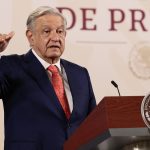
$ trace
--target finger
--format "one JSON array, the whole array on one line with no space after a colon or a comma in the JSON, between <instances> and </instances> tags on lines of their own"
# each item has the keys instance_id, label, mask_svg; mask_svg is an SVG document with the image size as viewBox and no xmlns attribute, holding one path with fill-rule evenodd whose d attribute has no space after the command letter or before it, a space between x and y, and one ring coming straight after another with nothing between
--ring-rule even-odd
<instances>
[{"instance_id":1,"label":"finger","mask_svg":"<svg viewBox=\"0 0 150 150\"><path fill-rule=\"evenodd\" d=\"M3 43L4 41L9 42L10 39L14 36L14 32L13 31L7 34L1 34L0 32L0 43Z\"/></svg>"},{"instance_id":2,"label":"finger","mask_svg":"<svg viewBox=\"0 0 150 150\"><path fill-rule=\"evenodd\" d=\"M4 40L5 40L3 36L0 35L0 43L4 42Z\"/></svg>"},{"instance_id":3,"label":"finger","mask_svg":"<svg viewBox=\"0 0 150 150\"><path fill-rule=\"evenodd\" d=\"M7 41L11 39L14 35L15 34L13 30L12 32L8 33L10 34L7 34L5 38Z\"/></svg>"},{"instance_id":4,"label":"finger","mask_svg":"<svg viewBox=\"0 0 150 150\"><path fill-rule=\"evenodd\" d=\"M0 41L3 42L6 38L7 34L0 34Z\"/></svg>"}]
</instances>

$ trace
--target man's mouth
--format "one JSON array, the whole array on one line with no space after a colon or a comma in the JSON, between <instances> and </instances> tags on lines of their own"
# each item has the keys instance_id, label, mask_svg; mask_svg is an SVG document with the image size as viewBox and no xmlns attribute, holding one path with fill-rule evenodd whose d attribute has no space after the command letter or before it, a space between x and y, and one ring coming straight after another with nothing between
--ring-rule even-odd
<instances>
[{"instance_id":1,"label":"man's mouth","mask_svg":"<svg viewBox=\"0 0 150 150\"><path fill-rule=\"evenodd\" d=\"M48 46L48 48L60 48L60 46L56 45L50 45L52 46Z\"/></svg>"}]
</instances>

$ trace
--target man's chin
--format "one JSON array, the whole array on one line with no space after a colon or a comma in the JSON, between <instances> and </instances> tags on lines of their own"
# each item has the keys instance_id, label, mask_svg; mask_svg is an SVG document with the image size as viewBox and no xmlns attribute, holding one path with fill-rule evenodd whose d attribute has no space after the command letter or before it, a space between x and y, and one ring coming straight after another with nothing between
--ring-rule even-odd
<instances>
[{"instance_id":1,"label":"man's chin","mask_svg":"<svg viewBox=\"0 0 150 150\"><path fill-rule=\"evenodd\" d=\"M56 60L60 58L61 55L59 54L52 54L47 57L50 59L54 59L52 60L56 59Z\"/></svg>"}]
</instances>

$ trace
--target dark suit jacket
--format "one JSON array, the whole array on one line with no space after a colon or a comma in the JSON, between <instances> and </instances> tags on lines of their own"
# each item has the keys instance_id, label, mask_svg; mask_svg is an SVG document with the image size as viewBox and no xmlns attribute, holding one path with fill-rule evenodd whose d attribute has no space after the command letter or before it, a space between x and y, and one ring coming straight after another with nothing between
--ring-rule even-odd
<instances>
[{"instance_id":1,"label":"dark suit jacket","mask_svg":"<svg viewBox=\"0 0 150 150\"><path fill-rule=\"evenodd\" d=\"M0 60L0 95L3 101L4 108L5 136L5 150L63 150L63 144L87 116L95 106L96 104L89 76L87 70L84 68L72 63L65 60L61 60L61 64L62 64L66 72L68 79L73 99L73 111L71 117L69 121L67 120L63 111L59 103L53 88L49 80L47 73L44 68L30 50L27 54L23 55L18 55L2 56Z\"/></svg>"}]
</instances>

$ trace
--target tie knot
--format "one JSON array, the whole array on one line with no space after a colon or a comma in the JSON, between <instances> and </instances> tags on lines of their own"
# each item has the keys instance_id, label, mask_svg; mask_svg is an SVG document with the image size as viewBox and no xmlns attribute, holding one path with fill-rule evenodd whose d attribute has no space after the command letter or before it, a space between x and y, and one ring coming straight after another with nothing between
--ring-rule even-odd
<instances>
[{"instance_id":1,"label":"tie knot","mask_svg":"<svg viewBox=\"0 0 150 150\"><path fill-rule=\"evenodd\" d=\"M59 72L56 66L54 65L50 65L48 68L49 71L53 74L59 73Z\"/></svg>"}]
</instances>

